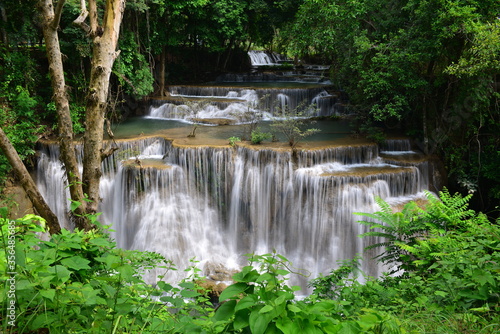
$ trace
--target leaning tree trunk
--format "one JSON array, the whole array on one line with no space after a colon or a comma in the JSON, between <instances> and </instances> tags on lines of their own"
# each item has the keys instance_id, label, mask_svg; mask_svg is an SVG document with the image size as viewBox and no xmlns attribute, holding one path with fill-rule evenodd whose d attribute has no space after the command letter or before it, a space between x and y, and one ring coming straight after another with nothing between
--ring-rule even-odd
<instances>
[{"instance_id":1,"label":"leaning tree trunk","mask_svg":"<svg viewBox=\"0 0 500 334\"><path fill-rule=\"evenodd\" d=\"M84 139L83 182L84 190L90 201L87 206L87 213L96 213L100 201L99 192L99 183L101 175L101 161L111 154L113 150L105 150L103 137L105 114L107 103L110 76L114 61L118 55L117 48L119 33L125 4L125 0L107 0L102 24L99 28L96 23L97 13L95 0L90 0L89 5L90 10L91 34L93 38L93 50L89 91L86 110L86 128Z\"/></svg>"},{"instance_id":2,"label":"leaning tree trunk","mask_svg":"<svg viewBox=\"0 0 500 334\"><path fill-rule=\"evenodd\" d=\"M39 215L46 220L50 235L51 234L60 233L61 229L57 217L50 208L38 190L34 181L14 148L7 137L2 128L0 128L0 147L7 158L27 195Z\"/></svg>"},{"instance_id":3,"label":"leaning tree trunk","mask_svg":"<svg viewBox=\"0 0 500 334\"><path fill-rule=\"evenodd\" d=\"M58 135L62 162L64 163L70 194L72 200L82 204L74 210L74 221L77 228L88 230L91 227L87 219L84 218L86 202L84 200L84 195L81 180L74 144L73 129L68 98L66 88L62 58L59 41L58 34L59 23L65 0L58 1L56 9L54 9L52 0L40 0L40 8L43 20L43 31L50 74L53 93L53 99L56 107L58 118Z\"/></svg>"}]
</instances>

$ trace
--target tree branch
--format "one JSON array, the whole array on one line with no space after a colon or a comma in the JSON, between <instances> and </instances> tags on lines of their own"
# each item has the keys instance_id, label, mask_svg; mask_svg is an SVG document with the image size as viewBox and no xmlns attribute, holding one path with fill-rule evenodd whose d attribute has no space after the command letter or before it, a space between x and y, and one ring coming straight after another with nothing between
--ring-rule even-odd
<instances>
[{"instance_id":1,"label":"tree branch","mask_svg":"<svg viewBox=\"0 0 500 334\"><path fill-rule=\"evenodd\" d=\"M98 30L98 20L97 7L96 0L89 0L89 5L90 23L91 34L96 34ZM84 1L86 0L81 0Z\"/></svg>"},{"instance_id":2,"label":"tree branch","mask_svg":"<svg viewBox=\"0 0 500 334\"><path fill-rule=\"evenodd\" d=\"M84 22L88 16L89 13L86 7L86 1L84 0L80 0L80 5L81 9L80 14L73 22L74 25L78 26L83 29L86 33L90 33L90 27Z\"/></svg>"},{"instance_id":3,"label":"tree branch","mask_svg":"<svg viewBox=\"0 0 500 334\"><path fill-rule=\"evenodd\" d=\"M15 149L1 127L0 128L0 149L3 150L4 154L7 158L22 186L39 215L43 217L46 221L49 229L49 233L52 234L60 233L61 229L57 217L50 208L39 191L37 187Z\"/></svg>"},{"instance_id":4,"label":"tree branch","mask_svg":"<svg viewBox=\"0 0 500 334\"><path fill-rule=\"evenodd\" d=\"M113 146L109 147L106 149L101 150L101 161L102 161L110 156L116 151L120 148L118 146L112 145Z\"/></svg>"},{"instance_id":5,"label":"tree branch","mask_svg":"<svg viewBox=\"0 0 500 334\"><path fill-rule=\"evenodd\" d=\"M51 25L52 29L57 30L58 26L59 26L63 8L64 5L66 0L59 0L57 3L55 10L54 17L51 23Z\"/></svg>"}]
</instances>

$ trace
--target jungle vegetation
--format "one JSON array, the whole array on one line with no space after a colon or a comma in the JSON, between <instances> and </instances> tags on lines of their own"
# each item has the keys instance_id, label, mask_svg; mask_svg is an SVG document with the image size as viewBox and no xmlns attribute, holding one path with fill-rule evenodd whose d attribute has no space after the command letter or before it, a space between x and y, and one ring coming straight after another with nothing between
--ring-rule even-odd
<instances>
[{"instance_id":1,"label":"jungle vegetation","mask_svg":"<svg viewBox=\"0 0 500 334\"><path fill-rule=\"evenodd\" d=\"M176 270L175 265L157 253L118 249L109 236L109 226L102 226L95 215L88 219L97 227L89 231L80 230L70 231L64 229L47 240L38 233L47 231L44 219L31 214L15 221L2 218L0 260L0 271L3 283L0 298L2 305L2 331L20 333L145 333L462 333L498 333L500 324L500 226L490 222L484 214L475 212L467 206L471 196L450 195L448 191L442 191L440 199L428 193L428 205L423 209L413 202L407 203L401 212L396 212L384 201L378 200L381 210L373 214L360 214L373 219L360 222L373 228L365 235L383 235L388 241L372 247L380 247L379 261L391 267L394 273L377 278L364 276L360 269L360 258L344 261L328 274L308 280L313 292L303 298L297 298L300 288L286 283L291 275L302 274L285 257L276 253L248 255L249 263L233 276L234 283L217 293L206 284L194 261L186 278L177 284L162 282L162 274L154 286L145 282L142 275L150 269ZM12 299L9 295L12 278L15 282L15 320L9 324L9 307ZM15 246L8 242L11 235L15 235ZM9 258L13 252L16 258L13 264ZM1 213L6 217L5 207Z\"/></svg>"},{"instance_id":2,"label":"jungle vegetation","mask_svg":"<svg viewBox=\"0 0 500 334\"><path fill-rule=\"evenodd\" d=\"M293 266L279 254L249 255L249 264L234 276L234 283L219 296L220 304L210 302L193 265L193 274L175 287L164 282L152 287L144 282L140 274L155 266L174 271L174 266L157 254L117 249L107 233L108 227L99 225L92 199L92 190L80 187L80 179L73 180L75 208L83 224L74 231L56 230L47 217L28 216L16 220L16 295L18 334L48 331L52 333L164 333L250 333L359 333L363 332L382 333L494 333L499 331L500 235L497 217L500 194L500 119L499 88L500 56L500 4L495 0L374 0L348 1L306 0L128 0L120 17L119 38L111 49L118 51L103 81L108 86L93 87L99 69L107 68L95 63L106 23L103 16L112 1L88 0L90 17L85 16L80 1L4 0L0 5L0 127L27 168L33 167L35 143L39 138L84 133L102 133L104 125L92 126L92 106L105 121L119 120L135 111L144 95L164 95L166 84L204 81L221 72L243 70L250 64L242 60L248 49L259 48L280 52L292 58L331 65L331 79L339 89L348 93L362 134L397 130L414 138L425 153L438 155L445 162L451 192L459 191L464 195L452 195L444 190L439 200L430 196L425 209L411 203L395 214L380 200L381 211L370 216L374 234L386 237L379 260L393 267L395 275L357 280L358 258L341 264L329 274L310 280L314 293L302 300L295 299L295 288L285 284ZM2 244L1 248L2 310L7 311L10 220L2 209ZM58 38L65 82L59 95L54 85L54 69L49 58L47 26ZM0 156L0 177L4 180L12 175L6 153ZM99 181L98 174L84 176L86 187ZM9 332L7 313L2 313L2 331ZM54 233L49 240L41 240L38 233L49 230ZM97 142L89 157L104 148ZM96 165L103 156L94 156L91 165ZM61 14L49 17L51 9Z\"/></svg>"}]
</instances>

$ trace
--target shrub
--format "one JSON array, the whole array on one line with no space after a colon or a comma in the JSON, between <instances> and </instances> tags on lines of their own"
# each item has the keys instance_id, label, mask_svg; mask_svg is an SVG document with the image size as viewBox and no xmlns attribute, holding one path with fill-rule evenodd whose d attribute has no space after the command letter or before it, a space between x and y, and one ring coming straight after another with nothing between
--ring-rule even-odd
<instances>
[{"instance_id":1,"label":"shrub","mask_svg":"<svg viewBox=\"0 0 500 334\"><path fill-rule=\"evenodd\" d=\"M251 143L254 144L260 144L262 141L271 139L272 138L272 134L270 133L260 131L259 127L251 132Z\"/></svg>"},{"instance_id":2,"label":"shrub","mask_svg":"<svg viewBox=\"0 0 500 334\"><path fill-rule=\"evenodd\" d=\"M228 139L230 147L231 146L235 146L236 144L236 142L241 142L241 141L240 137L233 136Z\"/></svg>"}]
</instances>

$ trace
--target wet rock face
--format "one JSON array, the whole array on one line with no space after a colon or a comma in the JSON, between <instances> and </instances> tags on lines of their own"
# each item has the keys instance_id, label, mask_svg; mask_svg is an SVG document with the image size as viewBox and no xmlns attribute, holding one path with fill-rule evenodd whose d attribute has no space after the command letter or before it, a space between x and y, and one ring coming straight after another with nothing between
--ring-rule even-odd
<instances>
[{"instance_id":1,"label":"wet rock face","mask_svg":"<svg viewBox=\"0 0 500 334\"><path fill-rule=\"evenodd\" d=\"M216 283L219 282L232 282L232 276L238 271L236 270L227 268L223 265L219 263L207 262L204 267L203 274L210 280Z\"/></svg>"},{"instance_id":2,"label":"wet rock face","mask_svg":"<svg viewBox=\"0 0 500 334\"><path fill-rule=\"evenodd\" d=\"M233 282L232 277L237 271L237 270L227 268L223 265L219 263L207 262L203 269L203 275L206 277L196 281L199 287L201 288L199 292L205 294L210 300L216 306L219 302L219 297L222 292L227 286Z\"/></svg>"}]
</instances>

